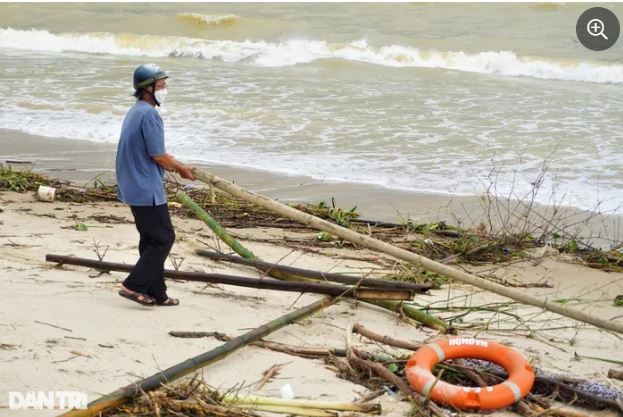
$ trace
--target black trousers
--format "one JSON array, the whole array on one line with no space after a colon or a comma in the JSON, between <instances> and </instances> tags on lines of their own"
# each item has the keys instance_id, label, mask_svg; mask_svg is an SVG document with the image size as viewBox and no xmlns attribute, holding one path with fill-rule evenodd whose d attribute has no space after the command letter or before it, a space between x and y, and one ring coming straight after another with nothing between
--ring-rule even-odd
<instances>
[{"instance_id":1,"label":"black trousers","mask_svg":"<svg viewBox=\"0 0 623 417\"><path fill-rule=\"evenodd\" d=\"M131 210L135 220L136 227L140 235L139 246L140 257L132 270L123 283L125 287L133 291L144 293L154 297L159 304L168 299L164 277L164 264L169 254L175 239L175 233L171 221L169 210L167 204L157 206L131 206Z\"/></svg>"}]
</instances>

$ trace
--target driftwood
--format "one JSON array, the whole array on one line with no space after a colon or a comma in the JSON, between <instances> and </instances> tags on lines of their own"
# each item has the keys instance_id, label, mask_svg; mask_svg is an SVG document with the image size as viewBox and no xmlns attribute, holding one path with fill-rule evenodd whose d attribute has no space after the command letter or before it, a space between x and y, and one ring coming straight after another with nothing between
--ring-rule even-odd
<instances>
[{"instance_id":1,"label":"driftwood","mask_svg":"<svg viewBox=\"0 0 623 417\"><path fill-rule=\"evenodd\" d=\"M354 355L352 355L348 358L349 362L352 366L361 370L370 371L391 383L393 385L397 387L406 397L411 398L420 406L429 410L435 417L449 417L449 414L445 412L442 408L427 400L412 389L407 383L407 382L390 371L384 366L378 363L368 360L360 358L357 351L353 350Z\"/></svg>"},{"instance_id":2,"label":"driftwood","mask_svg":"<svg viewBox=\"0 0 623 417\"><path fill-rule=\"evenodd\" d=\"M216 234L225 238L224 242L228 244L233 244L232 248L240 255L244 258L255 260L259 259L255 255L230 236L220 225L186 194L178 191L177 196L179 201L195 214L200 219L204 221ZM445 322L419 309L412 305L404 304L400 301L386 300L376 300L368 299L367 302L404 315L432 328L444 331L449 327ZM288 281L313 281L311 279L284 272L277 269L271 269L266 273L270 276L277 279Z\"/></svg>"},{"instance_id":3,"label":"driftwood","mask_svg":"<svg viewBox=\"0 0 623 417\"><path fill-rule=\"evenodd\" d=\"M275 351L308 358L317 357L323 357L332 355L337 356L345 356L345 351L342 349L328 348L302 347L284 344L282 343L259 340L250 343L249 345ZM223 333L217 332L201 332L179 331L170 331L169 334L174 337L185 338L192 338L213 337L221 341L228 341L232 339L231 337Z\"/></svg>"},{"instance_id":4,"label":"driftwood","mask_svg":"<svg viewBox=\"0 0 623 417\"><path fill-rule=\"evenodd\" d=\"M403 290L359 288L320 283L302 282L286 282L267 278L261 279L221 274L165 270L165 277L170 279L214 283L263 289L293 292L313 293L367 300L410 300L413 296L412 292ZM59 263L83 266L100 270L129 272L133 269L132 265L58 255L46 254L46 261Z\"/></svg>"},{"instance_id":5,"label":"driftwood","mask_svg":"<svg viewBox=\"0 0 623 417\"><path fill-rule=\"evenodd\" d=\"M421 345L392 338L388 336L378 334L366 328L362 325L358 323L355 323L352 328L353 332L357 333L369 339L391 346L408 350L415 351L421 347Z\"/></svg>"},{"instance_id":6,"label":"driftwood","mask_svg":"<svg viewBox=\"0 0 623 417\"><path fill-rule=\"evenodd\" d=\"M333 356L338 357L346 357L346 350L342 348L318 347L298 346L286 344L278 342L273 342L260 340L250 343L249 345L290 355L302 357L310 359L313 358L325 358ZM201 332L179 331L170 331L169 334L174 337L189 338L214 337L218 340L223 341L231 340L231 336L218 332ZM385 362L392 361L393 357L389 355L381 355L365 351L358 351L359 355L364 359L380 362Z\"/></svg>"},{"instance_id":7,"label":"driftwood","mask_svg":"<svg viewBox=\"0 0 623 417\"><path fill-rule=\"evenodd\" d=\"M273 270L279 270L291 274L312 279L329 281L372 288L386 288L412 290L419 293L424 293L431 288L431 285L406 282L392 281L388 281L376 279L351 276L340 274L310 270L266 262L257 259L253 260L235 256L218 253L201 249L197 249L195 253L213 260L229 262L253 267L261 271L266 272Z\"/></svg>"},{"instance_id":8,"label":"driftwood","mask_svg":"<svg viewBox=\"0 0 623 417\"><path fill-rule=\"evenodd\" d=\"M623 382L623 371L618 371L613 369L609 369L608 373L608 377L614 379L622 380Z\"/></svg>"},{"instance_id":9,"label":"driftwood","mask_svg":"<svg viewBox=\"0 0 623 417\"><path fill-rule=\"evenodd\" d=\"M604 329L623 334L623 323L596 316L562 305L556 301L533 296L523 291L515 290L474 275L437 262L425 257L370 237L302 212L296 209L245 189L201 169L196 168L194 172L195 178L240 198L312 227L332 234L360 246L387 254L408 262L419 265L428 270L458 281L467 284L501 295L525 304L531 305Z\"/></svg>"},{"instance_id":10,"label":"driftwood","mask_svg":"<svg viewBox=\"0 0 623 417\"><path fill-rule=\"evenodd\" d=\"M213 337L217 339L222 341L226 341L231 339L225 334L221 332L217 332L215 331L211 332L197 331L169 331L169 335L179 338L196 338Z\"/></svg>"},{"instance_id":11,"label":"driftwood","mask_svg":"<svg viewBox=\"0 0 623 417\"><path fill-rule=\"evenodd\" d=\"M121 405L142 392L147 392L159 387L163 384L180 378L192 372L224 358L233 352L289 324L299 320L332 304L333 298L323 298L313 303L296 311L291 312L242 335L235 338L216 348L157 373L145 379L121 388L98 399L88 404L86 409L72 410L59 417L94 417L107 410Z\"/></svg>"}]
</instances>

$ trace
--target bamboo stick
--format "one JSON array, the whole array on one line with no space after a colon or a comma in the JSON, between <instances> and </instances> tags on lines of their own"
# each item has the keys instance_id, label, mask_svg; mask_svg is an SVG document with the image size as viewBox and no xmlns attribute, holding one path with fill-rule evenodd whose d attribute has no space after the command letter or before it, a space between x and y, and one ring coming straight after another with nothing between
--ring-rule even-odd
<instances>
[{"instance_id":1,"label":"bamboo stick","mask_svg":"<svg viewBox=\"0 0 623 417\"><path fill-rule=\"evenodd\" d=\"M225 243L243 258L257 261L258 257L245 247L233 237L213 218L198 205L192 198L182 191L179 191L176 195L177 199L202 221ZM302 277L282 272L279 270L270 270L268 276L285 281L301 281L312 282L309 279Z\"/></svg>"},{"instance_id":2,"label":"bamboo stick","mask_svg":"<svg viewBox=\"0 0 623 417\"><path fill-rule=\"evenodd\" d=\"M221 274L165 270L165 277L176 280L182 280L224 284L262 289L295 292L313 293L367 300L411 300L414 294L410 291L387 289L371 289L310 282L285 282L268 278L261 279ZM58 255L47 254L45 261L84 266L100 270L129 272L133 269L132 265Z\"/></svg>"},{"instance_id":3,"label":"bamboo stick","mask_svg":"<svg viewBox=\"0 0 623 417\"><path fill-rule=\"evenodd\" d=\"M231 396L226 395L222 400L227 403L236 404L260 405L287 406L328 410L361 412L368 413L378 413L382 410L380 404L368 404L346 403L342 403L327 401L292 399L273 398L257 396L247 396L243 397Z\"/></svg>"},{"instance_id":4,"label":"bamboo stick","mask_svg":"<svg viewBox=\"0 0 623 417\"><path fill-rule=\"evenodd\" d=\"M87 409L72 410L58 417L94 417L107 410L122 405L141 392L146 392L157 388L162 384L178 379L194 371L224 358L233 352L287 325L305 317L332 304L333 298L325 297L305 307L282 316L255 329L233 339L216 348L187 360L130 385L123 387L88 404Z\"/></svg>"},{"instance_id":5,"label":"bamboo stick","mask_svg":"<svg viewBox=\"0 0 623 417\"><path fill-rule=\"evenodd\" d=\"M190 209L200 220L204 221L217 236L237 253L244 258L254 259L256 258L254 254L242 245L225 230L221 227L217 221L210 216L195 203L187 194L180 190L177 194L177 199L184 205Z\"/></svg>"},{"instance_id":6,"label":"bamboo stick","mask_svg":"<svg viewBox=\"0 0 623 417\"><path fill-rule=\"evenodd\" d=\"M201 249L198 249L194 252L199 255L213 260L229 262L254 267L264 272L275 270L279 270L288 273L300 276L319 280L323 280L373 288L396 288L412 290L420 293L424 293L431 288L431 285L425 284L418 284L409 282L387 281L376 279L351 276L340 274L310 270L266 262L258 259L246 259L241 257L228 255Z\"/></svg>"},{"instance_id":7,"label":"bamboo stick","mask_svg":"<svg viewBox=\"0 0 623 417\"><path fill-rule=\"evenodd\" d=\"M361 246L387 254L411 263L420 265L424 268L463 283L483 289L526 304L531 305L604 329L623 334L623 323L595 316L560 304L545 298L536 297L521 291L506 287L469 273L458 270L454 268L373 238L366 236L300 211L286 205L245 189L201 169L196 168L193 174L197 179L240 198L258 205L317 229L322 230Z\"/></svg>"},{"instance_id":8,"label":"bamboo stick","mask_svg":"<svg viewBox=\"0 0 623 417\"><path fill-rule=\"evenodd\" d=\"M228 235L226 231L185 193L179 191L177 199L202 220L218 235L222 235L228 240L224 240L225 243L229 242L236 245L232 248L243 257L249 259L254 260L258 259L253 253L245 248L237 241ZM448 328L447 324L441 320L430 315L422 311L411 305L385 300L383 304L373 300L366 300L371 303L393 311L402 313L411 318L432 328L444 331ZM310 281L310 279L287 273L273 268L266 273L270 276L281 280L292 281Z\"/></svg>"},{"instance_id":9,"label":"bamboo stick","mask_svg":"<svg viewBox=\"0 0 623 417\"><path fill-rule=\"evenodd\" d=\"M248 404L241 404L235 406L242 409L246 409L250 411L265 411L274 413L305 416L312 417L338 417L338 413L334 411L321 410L317 409L309 408L267 405L261 404L254 405Z\"/></svg>"},{"instance_id":10,"label":"bamboo stick","mask_svg":"<svg viewBox=\"0 0 623 417\"><path fill-rule=\"evenodd\" d=\"M404 316L411 318L431 328L442 331L446 331L449 327L444 321L421 310L414 305L400 301L386 300L368 300L367 302L397 313Z\"/></svg>"}]
</instances>

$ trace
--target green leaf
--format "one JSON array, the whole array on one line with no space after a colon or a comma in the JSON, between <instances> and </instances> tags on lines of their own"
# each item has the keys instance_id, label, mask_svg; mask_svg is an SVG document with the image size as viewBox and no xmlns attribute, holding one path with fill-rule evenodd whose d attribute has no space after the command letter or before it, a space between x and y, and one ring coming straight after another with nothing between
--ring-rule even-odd
<instances>
[{"instance_id":1,"label":"green leaf","mask_svg":"<svg viewBox=\"0 0 623 417\"><path fill-rule=\"evenodd\" d=\"M319 241L329 242L333 240L333 238L331 234L325 231L321 231L316 235L316 239L321 240Z\"/></svg>"},{"instance_id":2,"label":"green leaf","mask_svg":"<svg viewBox=\"0 0 623 417\"><path fill-rule=\"evenodd\" d=\"M609 263L608 259L604 258L605 257L601 257L598 259L598 263L604 265L608 265Z\"/></svg>"},{"instance_id":3,"label":"green leaf","mask_svg":"<svg viewBox=\"0 0 623 417\"><path fill-rule=\"evenodd\" d=\"M399 370L399 367L394 363L390 363L392 364L387 365L387 368L390 372L395 373Z\"/></svg>"}]
</instances>

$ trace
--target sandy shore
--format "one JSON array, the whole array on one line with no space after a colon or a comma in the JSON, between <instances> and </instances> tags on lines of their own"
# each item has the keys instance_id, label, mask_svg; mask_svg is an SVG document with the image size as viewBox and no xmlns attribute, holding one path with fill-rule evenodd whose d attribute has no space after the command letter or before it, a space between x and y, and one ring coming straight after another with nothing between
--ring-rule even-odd
<instances>
[{"instance_id":1,"label":"sandy shore","mask_svg":"<svg viewBox=\"0 0 623 417\"><path fill-rule=\"evenodd\" d=\"M77 390L87 392L90 400L222 344L214 339L179 339L167 335L170 330L219 331L234 337L318 298L314 296L216 285L208 286L196 283L169 282L170 294L181 299L180 307L146 309L116 295L124 274L114 273L100 276L84 268L69 266L60 269L44 261L47 253L95 258L95 244L108 248L105 261L135 263L138 237L128 208L118 203L41 203L30 193L0 192L0 268L3 272L0 289L3 295L0 344L0 405L7 405L8 391L49 390ZM475 311L458 323L461 335L492 339L515 347L542 370L585 378L620 387L622 382L606 378L608 369L622 367L605 361L575 357L581 355L622 361L623 342L620 337L538 309L514 304L487 311ZM280 387L289 382L296 397L322 400L355 401L368 391L363 387L339 378L322 361L299 358L250 346L201 371L209 384L225 390L239 384L251 385L242 392L256 392L253 383L260 380L263 372L275 364L284 364L281 373L256 393L278 397ZM569 304L602 317L623 322L623 309L613 306L612 299L623 292L623 274L608 273L572 264L545 249L520 263L496 266L496 277L521 283L548 282L553 288L530 288L525 291ZM376 332L415 342L425 342L439 336L438 332L400 320L394 314L359 303L343 301L271 335L266 339L302 346L344 347L345 328L358 321ZM41 138L25 135L17 140L15 135L0 131L0 159L36 160L36 170L85 181L111 167L113 146L70 141L45 149ZM235 230L241 241L261 258L312 269L365 274L378 270L378 265L366 261L344 260L344 256L373 257L379 255L366 250L327 248L316 254L291 249L278 243L257 242L256 238L311 238L313 233L256 228ZM261 175L225 167L212 167L214 172L240 184L283 200L314 199L321 195L338 195L338 203L350 196L372 215L382 216L361 201L377 201L386 190L370 197L364 186L299 182L300 178ZM214 241L211 231L198 220L173 217L178 237L172 255L185 258L181 269L258 276L250 269L211 262L194 254L194 250ZM457 314L450 309L509 301L457 283L415 298L417 303L440 308L438 314L445 319ZM386 394L378 400L383 406L383 415L401 417L410 407ZM442 197L425 195L396 200L415 210L425 203L431 206ZM0 408L0 416L54 416L58 411L11 411ZM380 351L379 345L355 337L355 344L370 351ZM111 224L96 217L114 215L128 221ZM73 230L77 222L87 224L87 231ZM512 412L500 411L495 416L512 416ZM591 415L617 415L610 411Z\"/></svg>"},{"instance_id":2,"label":"sandy shore","mask_svg":"<svg viewBox=\"0 0 623 417\"><path fill-rule=\"evenodd\" d=\"M1 192L0 269L5 272L0 282L3 299L0 374L0 398L5 405L9 390L85 390L91 399L220 345L215 339L177 339L168 335L169 330L218 331L234 336L277 317L292 308L306 305L318 296L231 287L174 282L169 284L171 295L182 299L179 308L143 308L116 295L123 273L98 276L85 268L69 266L59 269L44 261L46 252L94 258L94 241L108 250L105 260L132 264L137 258L137 236L127 207L112 203L82 204L36 202L33 195ZM488 323L487 330L461 330L462 335L478 335L515 346L537 366L550 371L616 384L604 377L613 364L591 359L574 360L574 354L620 359L623 343L619 337L533 308L516 305L507 310L523 318L526 322L509 322L507 316L497 313L479 313L465 320L477 324ZM291 384L297 398L355 401L366 389L338 378L320 362L249 347L202 371L208 383L224 389L260 380L263 372L275 363L284 364L281 374L259 391L263 395L276 396L281 385ZM569 299L571 304L604 317L621 317L623 310L612 306L613 295L623 293L623 274L610 274L563 262L546 253L541 257L498 270L498 275L521 282L549 281L554 288L527 290L543 296ZM405 323L388 312L361 304L343 301L303 321L280 330L266 339L304 346L342 347L347 324L359 322L378 332L414 342L424 342L438 336L438 332ZM314 269L368 273L378 266L367 262L339 259L345 255L374 256L374 252L327 248L322 255L293 251L285 246L245 241L245 237L275 237L286 233L293 237L301 235L270 229L237 229L243 243L262 258ZM172 254L184 258L184 270L216 271L257 277L256 273L244 268L215 263L195 256L193 250L212 240L210 231L197 220L173 218L179 236ZM417 303L442 307L474 306L502 301L500 297L455 284L416 298ZM387 396L381 398L386 414L400 416L409 407ZM92 216L113 215L129 220L121 224L100 223ZM10 412L0 409L0 415L51 416L51 411ZM379 350L375 344L357 339L356 344L372 351ZM88 224L88 231L72 230L77 222ZM553 326L560 330L539 331Z\"/></svg>"}]
</instances>

